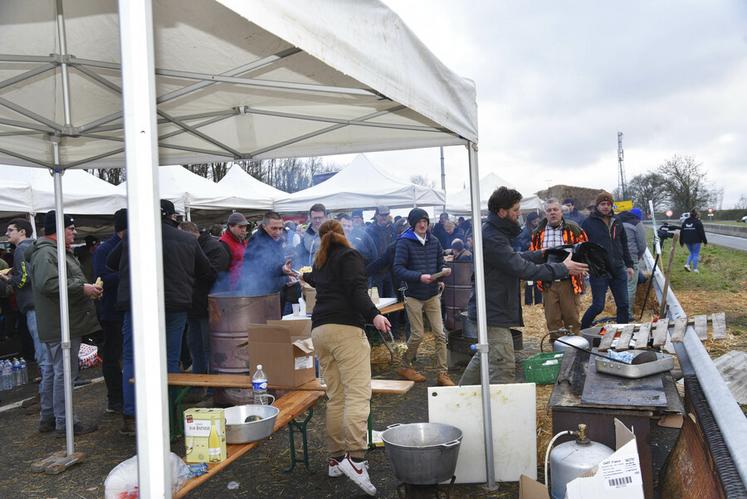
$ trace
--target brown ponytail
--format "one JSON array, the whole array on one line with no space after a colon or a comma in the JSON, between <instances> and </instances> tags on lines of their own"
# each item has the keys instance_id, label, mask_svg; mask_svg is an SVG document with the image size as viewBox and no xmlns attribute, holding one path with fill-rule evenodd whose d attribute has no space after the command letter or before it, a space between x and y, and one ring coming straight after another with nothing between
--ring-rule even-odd
<instances>
[{"instance_id":1,"label":"brown ponytail","mask_svg":"<svg viewBox=\"0 0 747 499\"><path fill-rule=\"evenodd\" d=\"M314 260L314 265L318 268L322 268L325 264L331 250L336 246L342 246L346 248L351 248L350 244L346 238L341 223L336 220L328 220L321 225L319 229L319 234L321 243Z\"/></svg>"}]
</instances>

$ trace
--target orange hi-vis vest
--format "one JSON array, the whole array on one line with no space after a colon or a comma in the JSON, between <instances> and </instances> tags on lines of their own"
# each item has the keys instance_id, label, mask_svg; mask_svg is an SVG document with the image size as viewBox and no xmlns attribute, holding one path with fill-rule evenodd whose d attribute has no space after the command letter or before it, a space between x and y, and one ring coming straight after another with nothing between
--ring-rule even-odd
<instances>
[{"instance_id":1,"label":"orange hi-vis vest","mask_svg":"<svg viewBox=\"0 0 747 499\"><path fill-rule=\"evenodd\" d=\"M562 231L562 237L564 244L575 244L588 241L588 237L583 229L573 221L561 219ZM530 246L530 251L542 250L545 236L545 230L548 222L545 218L538 226L532 234ZM580 276L571 276L571 280L574 293L579 294L583 292L584 286L584 279ZM541 281L536 284L541 291L542 289L542 283Z\"/></svg>"}]
</instances>

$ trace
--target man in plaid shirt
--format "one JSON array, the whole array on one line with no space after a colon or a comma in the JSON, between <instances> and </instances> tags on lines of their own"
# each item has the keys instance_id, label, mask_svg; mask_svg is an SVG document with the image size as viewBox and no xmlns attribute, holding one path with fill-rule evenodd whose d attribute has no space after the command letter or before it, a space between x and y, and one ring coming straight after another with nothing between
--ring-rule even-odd
<instances>
[{"instance_id":1,"label":"man in plaid shirt","mask_svg":"<svg viewBox=\"0 0 747 499\"><path fill-rule=\"evenodd\" d=\"M559 336L555 333L558 329L565 328L577 335L580 329L580 301L579 296L583 290L584 282L582 276L570 276L563 279L539 282L538 286L542 290L545 315L548 329L551 333L551 342ZM542 220L532 235L530 247L531 251L548 249L568 244L574 244L587 241L587 236L583 229L573 221L564 219L560 202L554 198L549 198L545 204L546 219Z\"/></svg>"}]
</instances>

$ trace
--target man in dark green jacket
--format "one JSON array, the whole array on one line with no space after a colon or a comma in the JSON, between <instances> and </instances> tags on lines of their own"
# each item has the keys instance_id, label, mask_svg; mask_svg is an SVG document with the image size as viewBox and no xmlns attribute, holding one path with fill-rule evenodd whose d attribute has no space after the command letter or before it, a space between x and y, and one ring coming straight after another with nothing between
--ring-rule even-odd
<instances>
[{"instance_id":1,"label":"man in dark green jacket","mask_svg":"<svg viewBox=\"0 0 747 499\"><path fill-rule=\"evenodd\" d=\"M61 338L59 284L57 249L56 219L54 210L46 214L44 225L46 235L38 239L26 252L26 258L33 283L33 296L36 312L39 338L47 352L48 357L53 367L54 377L50 387L52 394L55 432L60 436L65 437L65 401L63 363L63 351ZM101 330L93 301L101 296L102 290L96 286L87 282L78 261L74 256L71 248L76 232L72 217L64 216L66 255L68 303L70 334L70 362L71 380L77 376L78 368L78 354L82 336L95 333ZM74 424L74 434L88 433L96 429L96 425L85 425L77 420Z\"/></svg>"}]
</instances>

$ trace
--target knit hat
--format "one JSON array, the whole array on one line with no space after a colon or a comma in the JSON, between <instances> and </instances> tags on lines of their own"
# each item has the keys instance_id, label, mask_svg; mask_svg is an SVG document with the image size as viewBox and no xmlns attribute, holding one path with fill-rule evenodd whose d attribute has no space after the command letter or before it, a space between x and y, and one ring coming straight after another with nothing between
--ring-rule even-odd
<instances>
[{"instance_id":1,"label":"knit hat","mask_svg":"<svg viewBox=\"0 0 747 499\"><path fill-rule=\"evenodd\" d=\"M114 232L120 232L127 229L127 208L123 208L114 213Z\"/></svg>"},{"instance_id":2,"label":"knit hat","mask_svg":"<svg viewBox=\"0 0 747 499\"><path fill-rule=\"evenodd\" d=\"M164 217L168 217L176 213L174 203L170 201L165 199L161 199L160 202L161 214L162 218Z\"/></svg>"},{"instance_id":3,"label":"knit hat","mask_svg":"<svg viewBox=\"0 0 747 499\"><path fill-rule=\"evenodd\" d=\"M603 201L607 201L611 203L614 203L613 196L609 192L603 191L598 194L596 198L595 205L596 206L603 202Z\"/></svg>"},{"instance_id":4,"label":"knit hat","mask_svg":"<svg viewBox=\"0 0 747 499\"><path fill-rule=\"evenodd\" d=\"M44 221L44 227L45 235L50 235L56 233L56 216L55 209L46 213ZM64 227L66 228L74 224L74 219L65 213L64 218Z\"/></svg>"},{"instance_id":5,"label":"knit hat","mask_svg":"<svg viewBox=\"0 0 747 499\"><path fill-rule=\"evenodd\" d=\"M643 215L641 210L639 208L635 207L630 210L630 213L640 220L644 219L643 218Z\"/></svg>"},{"instance_id":6,"label":"knit hat","mask_svg":"<svg viewBox=\"0 0 747 499\"><path fill-rule=\"evenodd\" d=\"M535 212L532 212L527 215L526 222L528 224L539 218L539 214Z\"/></svg>"},{"instance_id":7,"label":"knit hat","mask_svg":"<svg viewBox=\"0 0 747 499\"><path fill-rule=\"evenodd\" d=\"M248 225L248 222L244 216L244 215L238 212L234 212L228 217L227 224L230 225L235 225L244 226Z\"/></svg>"},{"instance_id":8,"label":"knit hat","mask_svg":"<svg viewBox=\"0 0 747 499\"><path fill-rule=\"evenodd\" d=\"M408 213L407 220L410 226L413 227L421 220L424 219L429 222L429 217L428 213L424 210L420 208L414 208Z\"/></svg>"}]
</instances>

